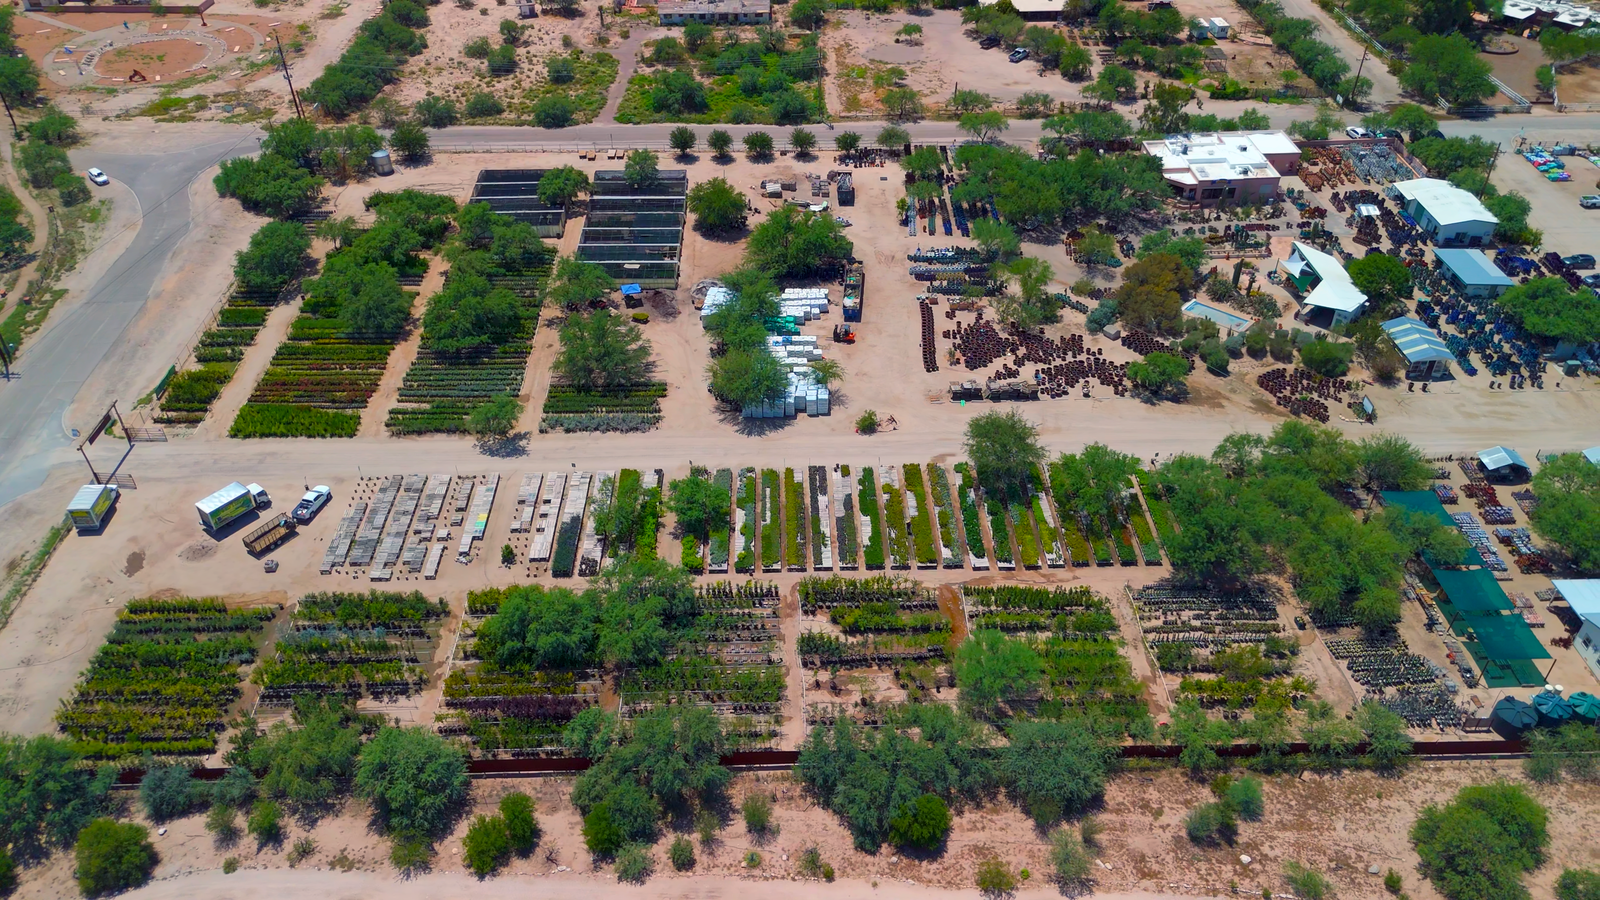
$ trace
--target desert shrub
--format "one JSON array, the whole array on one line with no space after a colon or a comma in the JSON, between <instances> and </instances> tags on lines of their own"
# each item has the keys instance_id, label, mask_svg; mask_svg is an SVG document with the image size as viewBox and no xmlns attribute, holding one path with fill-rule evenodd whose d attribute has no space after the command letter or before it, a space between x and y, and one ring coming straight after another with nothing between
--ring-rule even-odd
<instances>
[{"instance_id":1,"label":"desert shrub","mask_svg":"<svg viewBox=\"0 0 1600 900\"><path fill-rule=\"evenodd\" d=\"M1425 806L1412 828L1411 839L1421 860L1421 869L1444 897L1455 900L1523 900L1530 895L1521 881L1522 873L1537 868L1544 860L1544 851L1549 842L1546 810L1519 785L1499 783L1462 788L1449 804Z\"/></svg>"},{"instance_id":2,"label":"desert shrub","mask_svg":"<svg viewBox=\"0 0 1600 900\"><path fill-rule=\"evenodd\" d=\"M1323 900L1332 896L1332 885L1324 875L1316 870L1306 867L1295 861L1287 861L1284 867L1285 878L1296 895L1304 900Z\"/></svg>"},{"instance_id":3,"label":"desert shrub","mask_svg":"<svg viewBox=\"0 0 1600 900\"><path fill-rule=\"evenodd\" d=\"M1017 881L1009 866L997 857L988 857L979 864L976 874L976 885L981 892L989 896L998 896L1008 894L1015 890Z\"/></svg>"},{"instance_id":4,"label":"desert shrub","mask_svg":"<svg viewBox=\"0 0 1600 900\"><path fill-rule=\"evenodd\" d=\"M686 871L692 869L696 863L696 859L692 843L686 837L679 835L672 843L669 848L668 855L669 860L674 869L678 871Z\"/></svg>"},{"instance_id":5,"label":"desert shrub","mask_svg":"<svg viewBox=\"0 0 1600 900\"><path fill-rule=\"evenodd\" d=\"M150 765L140 784L139 795L140 803L146 814L152 821L160 823L183 816L193 808L197 797L196 785L189 767L182 765L161 766Z\"/></svg>"},{"instance_id":6,"label":"desert shrub","mask_svg":"<svg viewBox=\"0 0 1600 900\"><path fill-rule=\"evenodd\" d=\"M951 826L951 814L945 801L935 794L925 793L909 803L903 805L890 819L889 840L896 845L928 851L938 848L948 836Z\"/></svg>"},{"instance_id":7,"label":"desert shrub","mask_svg":"<svg viewBox=\"0 0 1600 900\"><path fill-rule=\"evenodd\" d=\"M254 805L247 819L247 831L262 844L274 843L282 836L281 825L282 813L277 803L269 799L259 799Z\"/></svg>"},{"instance_id":8,"label":"desert shrub","mask_svg":"<svg viewBox=\"0 0 1600 900\"><path fill-rule=\"evenodd\" d=\"M511 854L511 846L505 820L500 816L486 816L480 815L471 823L463 840L463 861L480 880L495 872L508 861Z\"/></svg>"},{"instance_id":9,"label":"desert shrub","mask_svg":"<svg viewBox=\"0 0 1600 900\"><path fill-rule=\"evenodd\" d=\"M148 839L148 830L143 826L130 823L119 823L109 818L99 818L88 824L78 836L75 849L75 876L84 895L90 897L131 889L145 883L158 860L158 855Z\"/></svg>"},{"instance_id":10,"label":"desert shrub","mask_svg":"<svg viewBox=\"0 0 1600 900\"><path fill-rule=\"evenodd\" d=\"M519 791L508 794L501 799L499 806L500 817L505 821L510 847L513 853L523 857L532 852L540 839L540 829L534 814L534 801L526 794Z\"/></svg>"},{"instance_id":11,"label":"desert shrub","mask_svg":"<svg viewBox=\"0 0 1600 900\"><path fill-rule=\"evenodd\" d=\"M1264 813L1264 802L1261 780L1246 775L1230 784L1224 794L1224 799L1233 806L1239 817L1247 821L1258 821Z\"/></svg>"},{"instance_id":12,"label":"desert shrub","mask_svg":"<svg viewBox=\"0 0 1600 900\"><path fill-rule=\"evenodd\" d=\"M759 837L766 836L773 831L771 798L765 794L755 793L746 797L741 806L741 810L747 830L753 835Z\"/></svg>"},{"instance_id":13,"label":"desert shrub","mask_svg":"<svg viewBox=\"0 0 1600 900\"><path fill-rule=\"evenodd\" d=\"M1195 807L1186 817L1184 823L1187 836L1195 844L1208 844L1220 842L1231 842L1236 832L1237 827L1235 814L1231 806L1224 801L1215 801Z\"/></svg>"},{"instance_id":14,"label":"desert shrub","mask_svg":"<svg viewBox=\"0 0 1600 900\"><path fill-rule=\"evenodd\" d=\"M1090 869L1090 855L1081 837L1066 828L1058 828L1051 836L1050 857L1057 883L1064 886L1081 881L1088 876Z\"/></svg>"},{"instance_id":15,"label":"desert shrub","mask_svg":"<svg viewBox=\"0 0 1600 900\"><path fill-rule=\"evenodd\" d=\"M637 884L643 884L654 871L654 859L647 847L639 844L630 844L618 854L615 865L616 876L619 881Z\"/></svg>"},{"instance_id":16,"label":"desert shrub","mask_svg":"<svg viewBox=\"0 0 1600 900\"><path fill-rule=\"evenodd\" d=\"M1557 879L1555 885L1555 895L1558 900L1600 900L1600 874L1589 870L1577 869L1565 869Z\"/></svg>"}]
</instances>

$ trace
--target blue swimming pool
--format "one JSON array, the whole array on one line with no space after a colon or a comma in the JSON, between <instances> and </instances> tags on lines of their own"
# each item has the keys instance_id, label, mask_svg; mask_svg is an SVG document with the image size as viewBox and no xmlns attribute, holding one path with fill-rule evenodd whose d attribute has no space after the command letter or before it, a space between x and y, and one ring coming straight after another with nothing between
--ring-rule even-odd
<instances>
[{"instance_id":1,"label":"blue swimming pool","mask_svg":"<svg viewBox=\"0 0 1600 900\"><path fill-rule=\"evenodd\" d=\"M1250 320L1214 307L1197 300L1190 300L1181 307L1185 315L1211 320L1223 329L1235 332L1241 332L1250 326Z\"/></svg>"}]
</instances>

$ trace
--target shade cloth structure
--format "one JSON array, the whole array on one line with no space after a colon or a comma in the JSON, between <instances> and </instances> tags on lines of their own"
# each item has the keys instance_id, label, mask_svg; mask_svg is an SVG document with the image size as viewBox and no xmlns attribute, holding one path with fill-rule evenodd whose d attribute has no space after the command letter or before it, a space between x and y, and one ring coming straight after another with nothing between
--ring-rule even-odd
<instances>
[{"instance_id":1,"label":"shade cloth structure","mask_svg":"<svg viewBox=\"0 0 1600 900\"><path fill-rule=\"evenodd\" d=\"M1490 719L1490 727L1498 734L1509 739L1519 738L1538 724L1539 718L1536 710L1529 704L1515 697L1507 696L1496 703L1491 712Z\"/></svg>"},{"instance_id":2,"label":"shade cloth structure","mask_svg":"<svg viewBox=\"0 0 1600 900\"><path fill-rule=\"evenodd\" d=\"M1461 613L1487 613L1513 610L1514 606L1488 570L1478 569L1463 571L1451 571L1434 569L1432 573L1454 608ZM1521 658L1546 658L1542 657L1516 657Z\"/></svg>"},{"instance_id":3,"label":"shade cloth structure","mask_svg":"<svg viewBox=\"0 0 1600 900\"><path fill-rule=\"evenodd\" d=\"M1551 691L1542 691L1531 698L1531 704L1538 714L1540 727L1558 727L1573 718L1574 710L1567 699Z\"/></svg>"},{"instance_id":4,"label":"shade cloth structure","mask_svg":"<svg viewBox=\"0 0 1600 900\"><path fill-rule=\"evenodd\" d=\"M1567 699L1575 718L1583 722L1592 724L1600 719L1600 698L1587 692L1574 692Z\"/></svg>"},{"instance_id":5,"label":"shade cloth structure","mask_svg":"<svg viewBox=\"0 0 1600 900\"><path fill-rule=\"evenodd\" d=\"M1456 527L1454 522L1434 492L1429 489L1419 491L1381 491L1380 496L1385 507L1399 507L1412 512L1426 514L1436 519L1441 525L1452 528Z\"/></svg>"},{"instance_id":6,"label":"shade cloth structure","mask_svg":"<svg viewBox=\"0 0 1600 900\"><path fill-rule=\"evenodd\" d=\"M1484 616L1469 620L1469 624L1484 654L1497 661L1532 660L1543 660L1552 658L1524 620L1519 616Z\"/></svg>"}]
</instances>

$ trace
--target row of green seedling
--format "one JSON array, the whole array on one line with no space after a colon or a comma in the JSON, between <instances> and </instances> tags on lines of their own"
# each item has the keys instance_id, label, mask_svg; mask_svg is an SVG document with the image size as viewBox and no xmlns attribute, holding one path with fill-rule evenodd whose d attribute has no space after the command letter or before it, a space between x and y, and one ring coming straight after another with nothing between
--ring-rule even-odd
<instances>
[{"instance_id":1,"label":"row of green seedling","mask_svg":"<svg viewBox=\"0 0 1600 900\"><path fill-rule=\"evenodd\" d=\"M891 566L896 569L909 569L912 557L910 539L907 533L905 498L898 482L898 474L894 466L880 466L878 472L882 504L882 520L884 524Z\"/></svg>"},{"instance_id":2,"label":"row of green seedling","mask_svg":"<svg viewBox=\"0 0 1600 900\"><path fill-rule=\"evenodd\" d=\"M984 571L991 568L982 527L982 510L979 504L978 492L975 473L969 463L961 462L956 464L955 469L960 478L956 491L956 500L960 509L960 525L967 548L970 563L974 571Z\"/></svg>"},{"instance_id":3,"label":"row of green seedling","mask_svg":"<svg viewBox=\"0 0 1600 900\"><path fill-rule=\"evenodd\" d=\"M729 568L730 546L730 522L724 521L715 523L711 526L708 553L707 571L714 574L726 574ZM733 470L729 468L716 469L713 479L714 485L729 497L733 497Z\"/></svg>"},{"instance_id":4,"label":"row of green seedling","mask_svg":"<svg viewBox=\"0 0 1600 900\"><path fill-rule=\"evenodd\" d=\"M831 515L828 470L827 466L809 466L807 472L807 485L809 492L809 524L811 559L813 568L817 570L833 570L833 546L830 537Z\"/></svg>"},{"instance_id":5,"label":"row of green seedling","mask_svg":"<svg viewBox=\"0 0 1600 900\"><path fill-rule=\"evenodd\" d=\"M836 520L837 554L838 568L842 571L855 571L859 568L860 530L858 506L855 501L855 484L852 478L851 468L847 463L839 467L834 493L835 505L833 511Z\"/></svg>"},{"instance_id":6,"label":"row of green seedling","mask_svg":"<svg viewBox=\"0 0 1600 900\"><path fill-rule=\"evenodd\" d=\"M745 467L738 472L738 491L735 499L734 510L736 534L734 551L736 572L752 573L756 567L757 549L757 530L756 499L758 491L755 468Z\"/></svg>"},{"instance_id":7,"label":"row of green seedling","mask_svg":"<svg viewBox=\"0 0 1600 900\"><path fill-rule=\"evenodd\" d=\"M934 536L933 522L921 464L911 463L903 466L906 504L909 517L908 527L918 568L927 569L937 568L940 561L940 552Z\"/></svg>"},{"instance_id":8,"label":"row of green seedling","mask_svg":"<svg viewBox=\"0 0 1600 900\"><path fill-rule=\"evenodd\" d=\"M942 465L930 462L928 469L931 493L938 525L938 534L941 550L943 568L963 568L966 558L966 545L958 507L953 498L947 472Z\"/></svg>"}]
</instances>

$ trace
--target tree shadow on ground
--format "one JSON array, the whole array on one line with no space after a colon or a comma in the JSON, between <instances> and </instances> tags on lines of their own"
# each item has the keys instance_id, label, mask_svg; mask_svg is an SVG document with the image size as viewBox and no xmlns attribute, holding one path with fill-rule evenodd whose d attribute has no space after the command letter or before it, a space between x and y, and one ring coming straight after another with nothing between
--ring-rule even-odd
<instances>
[{"instance_id":1,"label":"tree shadow on ground","mask_svg":"<svg viewBox=\"0 0 1600 900\"><path fill-rule=\"evenodd\" d=\"M528 456L531 433L524 431L502 437L486 436L478 439L475 443L475 448L484 455L494 458L507 459Z\"/></svg>"}]
</instances>

